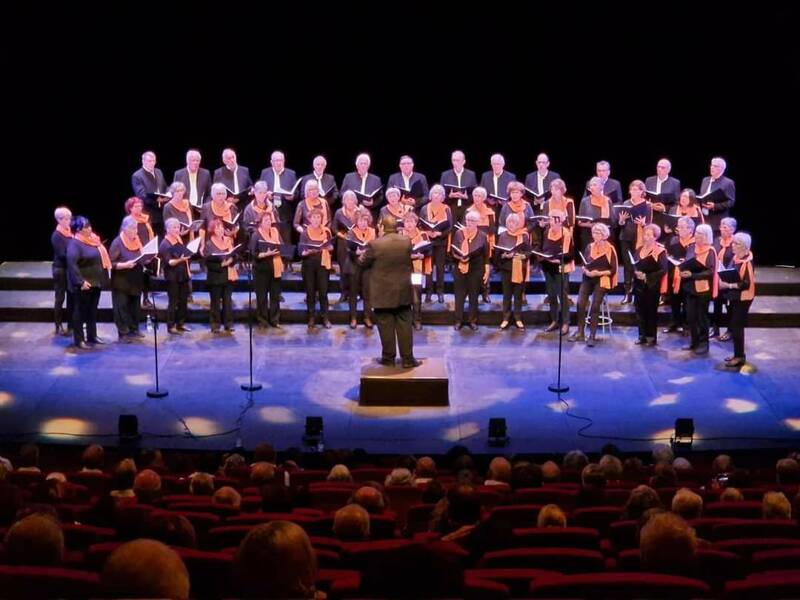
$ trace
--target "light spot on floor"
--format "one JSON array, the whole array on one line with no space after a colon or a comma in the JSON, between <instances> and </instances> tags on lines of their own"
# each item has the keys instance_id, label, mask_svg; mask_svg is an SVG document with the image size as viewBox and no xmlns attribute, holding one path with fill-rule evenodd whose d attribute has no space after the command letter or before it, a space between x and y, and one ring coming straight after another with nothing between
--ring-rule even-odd
<instances>
[{"instance_id":1,"label":"light spot on floor","mask_svg":"<svg viewBox=\"0 0 800 600\"><path fill-rule=\"evenodd\" d=\"M677 403L678 394L663 394L653 399L649 404L649 406L671 405Z\"/></svg>"},{"instance_id":2,"label":"light spot on floor","mask_svg":"<svg viewBox=\"0 0 800 600\"><path fill-rule=\"evenodd\" d=\"M441 438L451 442L456 442L478 434L480 431L480 426L474 422L467 422L445 429Z\"/></svg>"},{"instance_id":3,"label":"light spot on floor","mask_svg":"<svg viewBox=\"0 0 800 600\"><path fill-rule=\"evenodd\" d=\"M625 373L618 371L610 371L612 372L604 373L603 376L605 377L612 380L619 380L626 377Z\"/></svg>"},{"instance_id":4,"label":"light spot on floor","mask_svg":"<svg viewBox=\"0 0 800 600\"><path fill-rule=\"evenodd\" d=\"M286 407L274 406L267 406L260 409L259 414L264 421L275 424L289 424L297 422L298 418L292 410Z\"/></svg>"},{"instance_id":5,"label":"light spot on floor","mask_svg":"<svg viewBox=\"0 0 800 600\"><path fill-rule=\"evenodd\" d=\"M758 410L758 406L755 402L748 400L733 398L729 398L725 400L724 404L727 409L732 412L741 414L744 413L749 413Z\"/></svg>"},{"instance_id":6,"label":"light spot on floor","mask_svg":"<svg viewBox=\"0 0 800 600\"><path fill-rule=\"evenodd\" d=\"M152 377L148 374L137 374L133 375L126 375L124 378L127 384L131 385L140 386L146 386L152 384Z\"/></svg>"},{"instance_id":7,"label":"light spot on floor","mask_svg":"<svg viewBox=\"0 0 800 600\"><path fill-rule=\"evenodd\" d=\"M59 366L52 368L48 373L52 376L70 376L74 375L78 373L78 369L76 367L66 366Z\"/></svg>"},{"instance_id":8,"label":"light spot on floor","mask_svg":"<svg viewBox=\"0 0 800 600\"><path fill-rule=\"evenodd\" d=\"M690 383L695 380L695 376L686 376L682 377L668 380L669 383L676 385L685 385Z\"/></svg>"}]
</instances>

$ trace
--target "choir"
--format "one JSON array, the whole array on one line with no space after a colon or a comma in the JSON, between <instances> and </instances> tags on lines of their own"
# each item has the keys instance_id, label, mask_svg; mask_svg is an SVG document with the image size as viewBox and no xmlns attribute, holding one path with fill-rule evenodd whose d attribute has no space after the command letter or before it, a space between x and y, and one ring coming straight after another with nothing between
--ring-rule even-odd
<instances>
[{"instance_id":1,"label":"choir","mask_svg":"<svg viewBox=\"0 0 800 600\"><path fill-rule=\"evenodd\" d=\"M708 352L709 328L718 337L723 307L729 314L729 328L720 340L734 339L734 353L725 364L734 369L744 363L744 328L755 285L749 235L736 232L737 221L728 215L735 202L735 183L725 175L725 160L714 157L697 193L672 176L670 160L658 160L655 176L630 182L626 199L607 161L600 161L577 202L544 153L536 157L536 168L521 181L505 167L505 157L496 153L479 181L460 150L451 154L451 167L430 187L426 176L415 171L413 159L405 154L384 188L382 178L370 172L371 158L361 153L339 188L322 155L314 158L312 171L298 179L281 151L272 152L270 163L255 183L229 147L222 154L223 165L212 173L200 167L202 158L197 149L186 152L186 167L176 171L169 187L150 150L142 155L142 167L131 176L134 195L127 202L119 236L106 248L85 217L74 217L65 206L55 210L56 228L52 236L56 334L72 332L77 347L98 341L95 322L100 287L110 280L115 322L121 342L139 336L140 296L146 307L150 276L162 276L167 282L169 301L167 321L170 334L185 332L193 260L206 270L211 300L209 315L212 332L233 331L232 292L241 267L251 268L257 301L255 315L258 327L280 327L281 276L299 257L306 294L308 327L331 327L327 293L331 270L338 264L342 302L349 302L351 328L357 328L357 302L363 300L363 324L371 329L373 318L366 281L370 271L361 269L360 260L369 241L383 234L382 221L391 215L413 243L414 327L421 330L423 304L444 301L445 271L451 269L455 289L454 327L477 329L478 300L490 301L488 283L494 271L502 282L502 329L524 327L525 286L535 270L542 269L551 319L545 331L569 334L569 273L580 267L582 278L577 303L577 329L569 339L594 347L601 308L606 294L615 287L619 262L624 268L624 304L634 303L639 321L639 346L655 346L658 304L670 303L672 319L665 331L691 335L688 349L699 356ZM144 254L143 248L156 236L163 236L156 254ZM710 323L708 311L712 300L715 312ZM65 298L69 320L62 315Z\"/></svg>"}]
</instances>

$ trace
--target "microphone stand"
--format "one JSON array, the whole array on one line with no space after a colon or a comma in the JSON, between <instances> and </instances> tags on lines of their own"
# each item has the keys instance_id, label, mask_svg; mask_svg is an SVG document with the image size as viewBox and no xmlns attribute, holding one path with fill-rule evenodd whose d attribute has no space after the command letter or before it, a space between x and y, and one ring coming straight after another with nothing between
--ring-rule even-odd
<instances>
[{"instance_id":1,"label":"microphone stand","mask_svg":"<svg viewBox=\"0 0 800 600\"><path fill-rule=\"evenodd\" d=\"M153 328L154 352L155 384L155 388L147 390L146 395L150 398L162 398L168 396L168 390L159 387L159 375L158 352L158 324L157 309L155 301L155 293L150 289L150 297Z\"/></svg>"},{"instance_id":2,"label":"microphone stand","mask_svg":"<svg viewBox=\"0 0 800 600\"><path fill-rule=\"evenodd\" d=\"M253 273L254 257L248 253L249 259L247 264L248 284L248 321L249 355L249 383L245 383L240 386L243 391L254 392L262 389L262 384L253 381L253 314L252 307Z\"/></svg>"},{"instance_id":3,"label":"microphone stand","mask_svg":"<svg viewBox=\"0 0 800 600\"><path fill-rule=\"evenodd\" d=\"M548 390L559 395L570 390L569 386L561 382L563 335L563 304L566 300L563 293L564 282L563 278L567 275L567 285L569 285L569 278L568 274L564 273L564 264L565 252L560 253L560 285L558 290L559 298L559 315L558 313L559 336L557 374L557 383L548 385Z\"/></svg>"}]
</instances>

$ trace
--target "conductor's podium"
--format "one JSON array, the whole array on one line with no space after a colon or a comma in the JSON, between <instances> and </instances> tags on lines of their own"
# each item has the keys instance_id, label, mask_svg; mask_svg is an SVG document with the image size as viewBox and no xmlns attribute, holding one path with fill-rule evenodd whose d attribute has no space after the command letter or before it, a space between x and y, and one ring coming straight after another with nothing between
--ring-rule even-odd
<instances>
[{"instance_id":1,"label":"conductor's podium","mask_svg":"<svg viewBox=\"0 0 800 600\"><path fill-rule=\"evenodd\" d=\"M400 367L399 360L396 366L385 366L371 360L362 365L360 385L359 406L449 406L447 366L442 358L435 358L423 358L420 366L407 369Z\"/></svg>"}]
</instances>

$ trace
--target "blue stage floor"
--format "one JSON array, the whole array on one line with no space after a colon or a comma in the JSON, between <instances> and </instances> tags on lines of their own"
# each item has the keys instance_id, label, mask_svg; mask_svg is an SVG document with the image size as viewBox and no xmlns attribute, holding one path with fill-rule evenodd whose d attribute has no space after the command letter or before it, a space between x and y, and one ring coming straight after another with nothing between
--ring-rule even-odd
<instances>
[{"instance_id":1,"label":"blue stage floor","mask_svg":"<svg viewBox=\"0 0 800 600\"><path fill-rule=\"evenodd\" d=\"M615 327L595 349L564 342L564 379L572 388L564 397L576 414L595 420L586 433L600 438L583 438L576 433L586 423L566 416L555 395L546 389L556 378L557 337L530 329L525 334L483 327L476 333L431 325L415 336L417 357L443 356L450 374L450 407L441 408L361 408L357 403L361 364L379 353L378 333L337 327L308 334L304 326L294 325L255 334L255 380L265 384L241 419L241 431L222 436L193 438L184 434L184 423L197 436L233 430L249 398L238 386L247 380L247 330L240 323L234 336L213 337L203 324L181 337L162 335L159 349L161 384L170 391L166 399L148 399L144 392L154 384L152 339L129 345L110 344L91 351L69 352L67 338L54 338L46 323L0 323L0 433L6 441L29 439L85 444L95 435L106 444L115 444L119 414L137 414L141 431L162 438L145 436L142 446L227 450L240 438L247 449L267 439L281 449L300 445L305 416L321 415L325 422L325 447L362 447L372 452L441 452L458 442L477 452L487 452L486 431L489 417L506 417L511 441L508 452L562 452L576 447L593 452L613 438L668 438L676 417L693 417L699 439L696 449L764 447L800 441L800 329L748 329L748 358L753 367L738 375L713 368L732 351L730 345L713 341L709 358L695 358L680 350L687 338L662 336L657 350L634 347L635 329ZM615 440L623 450L645 450L654 442ZM117 338L112 324L102 323L99 334L110 341ZM76 433L86 437L63 436L58 433Z\"/></svg>"}]
</instances>

